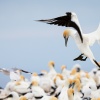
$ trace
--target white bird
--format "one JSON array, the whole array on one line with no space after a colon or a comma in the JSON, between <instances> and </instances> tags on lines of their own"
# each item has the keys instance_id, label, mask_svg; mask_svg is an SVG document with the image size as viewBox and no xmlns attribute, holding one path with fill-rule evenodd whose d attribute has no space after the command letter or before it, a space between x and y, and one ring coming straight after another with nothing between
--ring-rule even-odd
<instances>
[{"instance_id":1,"label":"white bird","mask_svg":"<svg viewBox=\"0 0 100 100\"><path fill-rule=\"evenodd\" d=\"M33 81L31 84L32 94L33 92L34 98L39 99L44 98L42 97L47 95L46 94L43 89L38 85L40 84L36 81Z\"/></svg>"},{"instance_id":2,"label":"white bird","mask_svg":"<svg viewBox=\"0 0 100 100\"><path fill-rule=\"evenodd\" d=\"M64 79L68 78L70 75L70 69L69 71L65 65L62 65L61 68L61 73Z\"/></svg>"},{"instance_id":3,"label":"white bird","mask_svg":"<svg viewBox=\"0 0 100 100\"><path fill-rule=\"evenodd\" d=\"M52 61L51 60L48 64L50 70L47 75L48 75L48 78L52 79L53 81L56 76L57 72L56 73L54 66L55 68L55 63Z\"/></svg>"},{"instance_id":4,"label":"white bird","mask_svg":"<svg viewBox=\"0 0 100 100\"><path fill-rule=\"evenodd\" d=\"M63 32L63 36L65 40L65 45L67 45L67 40L70 35L75 41L78 48L81 52L81 55L75 59L73 60L86 60L88 57L91 61L91 62L100 68L100 66L97 61L96 61L92 52L89 46L91 45L89 44L92 44L96 41L100 41L100 31L99 33L100 29L100 25L96 31L89 34L82 34L84 42L83 40L83 43L81 43L81 42L78 35L76 31L72 29L67 29ZM85 57L87 58L83 59L83 55L87 56Z\"/></svg>"}]
</instances>

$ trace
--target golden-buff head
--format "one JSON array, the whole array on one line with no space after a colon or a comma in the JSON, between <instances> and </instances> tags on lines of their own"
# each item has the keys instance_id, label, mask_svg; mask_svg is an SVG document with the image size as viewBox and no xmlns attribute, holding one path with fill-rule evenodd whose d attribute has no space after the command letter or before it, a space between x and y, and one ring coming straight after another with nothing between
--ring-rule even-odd
<instances>
[{"instance_id":1,"label":"golden-buff head","mask_svg":"<svg viewBox=\"0 0 100 100\"><path fill-rule=\"evenodd\" d=\"M51 60L48 64L49 67L52 67L50 66L54 67L55 65L56 64L52 61Z\"/></svg>"},{"instance_id":2,"label":"golden-buff head","mask_svg":"<svg viewBox=\"0 0 100 100\"><path fill-rule=\"evenodd\" d=\"M25 96L21 96L19 100L28 100Z\"/></svg>"}]
</instances>

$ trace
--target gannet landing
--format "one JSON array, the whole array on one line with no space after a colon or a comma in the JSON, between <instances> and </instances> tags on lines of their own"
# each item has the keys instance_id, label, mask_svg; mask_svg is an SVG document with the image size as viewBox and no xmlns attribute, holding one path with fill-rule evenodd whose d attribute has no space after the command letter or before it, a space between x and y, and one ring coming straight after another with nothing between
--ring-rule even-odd
<instances>
[{"instance_id":1,"label":"gannet landing","mask_svg":"<svg viewBox=\"0 0 100 100\"><path fill-rule=\"evenodd\" d=\"M73 29L74 27L75 31L76 29L80 37L82 44L83 42L83 38L81 32L82 34L82 31L78 20L77 15L73 12L67 12L66 15L54 18L50 19L42 20L36 20L39 21L44 22L48 24L52 24L60 26L72 27Z\"/></svg>"},{"instance_id":2,"label":"gannet landing","mask_svg":"<svg viewBox=\"0 0 100 100\"><path fill-rule=\"evenodd\" d=\"M97 61L96 61L92 52L89 46L93 45L96 41L100 42L100 24L98 28L96 31L95 31L91 33L87 34L82 34L84 42L83 40L83 43L81 43L81 42L78 35L76 31L72 29L66 29L63 34L63 36L65 40L65 45L67 45L67 41L69 36L71 36L75 41L78 48L81 52L81 54L85 55L87 58L85 59L89 58L93 64L94 64L100 68L100 66Z\"/></svg>"}]
</instances>

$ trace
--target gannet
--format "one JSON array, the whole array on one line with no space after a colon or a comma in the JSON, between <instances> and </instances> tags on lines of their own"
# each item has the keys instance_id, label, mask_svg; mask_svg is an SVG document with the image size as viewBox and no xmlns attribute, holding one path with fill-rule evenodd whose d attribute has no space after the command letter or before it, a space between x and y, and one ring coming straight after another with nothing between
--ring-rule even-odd
<instances>
[{"instance_id":1,"label":"gannet","mask_svg":"<svg viewBox=\"0 0 100 100\"><path fill-rule=\"evenodd\" d=\"M53 80L55 77L57 73L57 71L56 73L54 66L55 68L55 63L52 61L51 60L48 64L50 70L49 70L48 74L47 74L49 78Z\"/></svg>"},{"instance_id":2,"label":"gannet","mask_svg":"<svg viewBox=\"0 0 100 100\"><path fill-rule=\"evenodd\" d=\"M36 72L34 72L31 76L30 81L32 82L33 81L37 81L39 83L40 82L40 78Z\"/></svg>"},{"instance_id":3,"label":"gannet","mask_svg":"<svg viewBox=\"0 0 100 100\"><path fill-rule=\"evenodd\" d=\"M68 96L69 99L67 100L74 100L74 89L70 88L67 90Z\"/></svg>"},{"instance_id":4,"label":"gannet","mask_svg":"<svg viewBox=\"0 0 100 100\"><path fill-rule=\"evenodd\" d=\"M92 52L89 46L95 42L96 41L100 41L100 31L99 33L100 29L100 25L96 31L89 34L82 34L84 42L83 40L83 43L81 43L81 42L78 35L76 31L72 29L67 29L63 32L63 36L65 40L65 45L67 45L67 40L70 35L75 41L78 48L81 52L81 56L84 55L91 60L91 62L100 68L100 66L97 61L96 61Z\"/></svg>"},{"instance_id":5,"label":"gannet","mask_svg":"<svg viewBox=\"0 0 100 100\"><path fill-rule=\"evenodd\" d=\"M67 91L72 83L72 80L71 79L67 79L66 78L65 83L58 98L60 100L68 100L68 95Z\"/></svg>"},{"instance_id":6,"label":"gannet","mask_svg":"<svg viewBox=\"0 0 100 100\"><path fill-rule=\"evenodd\" d=\"M52 24L60 26L72 27L73 29L74 27L75 31L76 29L79 36L82 43L83 43L83 38L81 32L82 34L82 32L79 21L78 20L77 15L73 12L66 12L66 15L54 18L50 19L42 20L36 20L39 21L44 22L48 24ZM67 39L68 41L68 38Z\"/></svg>"},{"instance_id":7,"label":"gannet","mask_svg":"<svg viewBox=\"0 0 100 100\"><path fill-rule=\"evenodd\" d=\"M61 68L61 73L64 79L68 78L70 76L70 72L65 65L62 65Z\"/></svg>"},{"instance_id":8,"label":"gannet","mask_svg":"<svg viewBox=\"0 0 100 100\"><path fill-rule=\"evenodd\" d=\"M36 98L42 99L44 95L45 97L46 95L46 94L42 88L40 87L38 82L36 81L32 81L31 85L31 89L34 96L34 98L38 99Z\"/></svg>"},{"instance_id":9,"label":"gannet","mask_svg":"<svg viewBox=\"0 0 100 100\"><path fill-rule=\"evenodd\" d=\"M52 79L48 77L47 73L46 75L45 75L41 77L40 78L39 86L47 93L51 93L51 90L55 88L55 85Z\"/></svg>"}]
</instances>

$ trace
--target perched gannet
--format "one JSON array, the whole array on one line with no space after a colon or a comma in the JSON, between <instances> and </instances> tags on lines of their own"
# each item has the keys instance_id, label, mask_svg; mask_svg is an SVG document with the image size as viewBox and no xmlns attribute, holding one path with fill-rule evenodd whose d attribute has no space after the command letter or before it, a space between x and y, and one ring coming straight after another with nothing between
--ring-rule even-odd
<instances>
[{"instance_id":1,"label":"perched gannet","mask_svg":"<svg viewBox=\"0 0 100 100\"><path fill-rule=\"evenodd\" d=\"M48 24L52 24L60 26L72 27L73 29L74 27L75 31L76 29L79 36L82 43L83 43L83 38L81 32L82 34L82 32L79 21L78 20L77 15L73 12L67 12L66 15L55 18L43 20L37 20L43 22L44 22ZM67 39L68 41L68 38Z\"/></svg>"},{"instance_id":2,"label":"perched gannet","mask_svg":"<svg viewBox=\"0 0 100 100\"><path fill-rule=\"evenodd\" d=\"M67 79L66 78L65 83L58 98L60 100L68 100L68 95L67 91L72 83L73 81L71 79Z\"/></svg>"},{"instance_id":3,"label":"perched gannet","mask_svg":"<svg viewBox=\"0 0 100 100\"><path fill-rule=\"evenodd\" d=\"M68 78L70 76L70 72L65 65L62 65L61 68L61 73L64 79Z\"/></svg>"},{"instance_id":4,"label":"perched gannet","mask_svg":"<svg viewBox=\"0 0 100 100\"><path fill-rule=\"evenodd\" d=\"M50 77L49 78L47 74L41 77L40 78L39 86L47 93L50 93L51 95L51 90L53 93L52 88L55 92L55 85L53 81Z\"/></svg>"},{"instance_id":5,"label":"perched gannet","mask_svg":"<svg viewBox=\"0 0 100 100\"><path fill-rule=\"evenodd\" d=\"M78 48L81 52L82 54L81 55L80 54L81 58L77 57L79 58L76 58L82 60L83 58L83 56L82 55L84 55L91 60L92 63L99 67L100 67L100 66L95 59L93 54L89 46L95 42L96 40L99 41L100 41L100 31L99 33L100 29L100 25L97 30L95 32L88 34L82 34L84 42L83 40L83 43L81 43L81 42L78 35L76 31L72 29L67 29L63 32L63 36L65 40L65 45L67 45L67 40L70 35L75 41Z\"/></svg>"},{"instance_id":6,"label":"perched gannet","mask_svg":"<svg viewBox=\"0 0 100 100\"><path fill-rule=\"evenodd\" d=\"M74 89L70 88L67 90L68 96L69 99L67 100L74 100Z\"/></svg>"},{"instance_id":7,"label":"perched gannet","mask_svg":"<svg viewBox=\"0 0 100 100\"><path fill-rule=\"evenodd\" d=\"M90 90L89 86L85 85L87 86L85 86L82 88L83 98L88 100L88 98L91 98L91 88Z\"/></svg>"},{"instance_id":8,"label":"perched gannet","mask_svg":"<svg viewBox=\"0 0 100 100\"><path fill-rule=\"evenodd\" d=\"M48 75L49 78L53 80L55 77L57 73L54 68L55 66L54 62L52 61L51 60L48 64L50 70L47 75Z\"/></svg>"},{"instance_id":9,"label":"perched gannet","mask_svg":"<svg viewBox=\"0 0 100 100\"><path fill-rule=\"evenodd\" d=\"M40 82L40 78L36 72L34 72L31 76L30 81L32 82L33 81L37 81L39 83Z\"/></svg>"},{"instance_id":10,"label":"perched gannet","mask_svg":"<svg viewBox=\"0 0 100 100\"><path fill-rule=\"evenodd\" d=\"M81 70L81 66L79 64L75 64L72 69L76 69L76 72L80 72Z\"/></svg>"},{"instance_id":11,"label":"perched gannet","mask_svg":"<svg viewBox=\"0 0 100 100\"><path fill-rule=\"evenodd\" d=\"M34 96L34 98L38 99L36 98L41 99L42 99L44 95L45 97L46 95L46 94L42 88L40 87L38 82L36 81L32 81L31 86L32 92Z\"/></svg>"}]
</instances>

